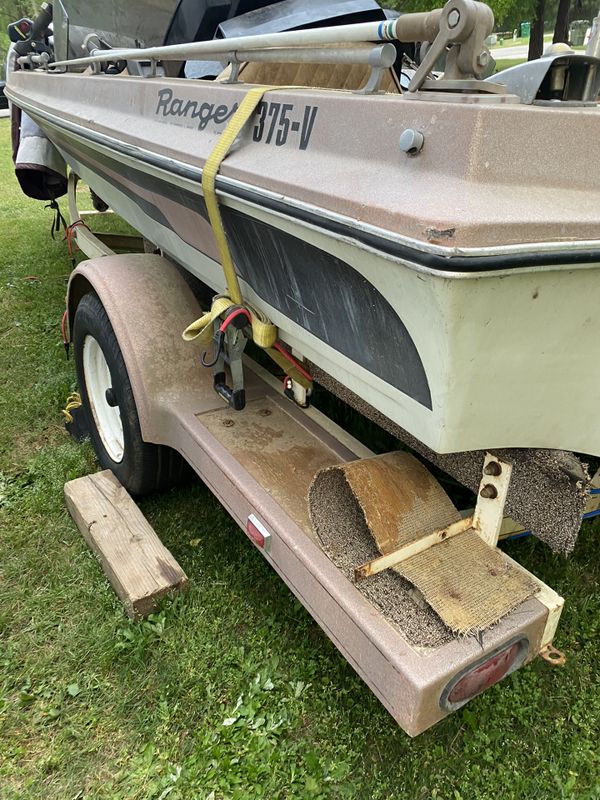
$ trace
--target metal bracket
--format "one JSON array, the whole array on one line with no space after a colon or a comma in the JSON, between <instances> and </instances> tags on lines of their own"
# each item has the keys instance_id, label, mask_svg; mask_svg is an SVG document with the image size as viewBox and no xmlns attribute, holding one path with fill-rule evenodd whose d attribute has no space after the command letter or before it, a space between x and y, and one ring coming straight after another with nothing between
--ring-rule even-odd
<instances>
[{"instance_id":1,"label":"metal bracket","mask_svg":"<svg viewBox=\"0 0 600 800\"><path fill-rule=\"evenodd\" d=\"M243 63L238 57L236 53L231 53L226 59L229 63L230 73L226 80L223 81L223 83L230 84L236 84L240 83L239 75L241 67Z\"/></svg>"},{"instance_id":2,"label":"metal bracket","mask_svg":"<svg viewBox=\"0 0 600 800\"><path fill-rule=\"evenodd\" d=\"M379 92L383 75L385 71L385 68L379 67L372 67L368 80L364 87L358 89L353 93L361 95L375 94Z\"/></svg>"},{"instance_id":3,"label":"metal bracket","mask_svg":"<svg viewBox=\"0 0 600 800\"><path fill-rule=\"evenodd\" d=\"M504 462L489 453L485 455L482 480L480 484L477 502L473 517L473 527L484 541L492 547L496 548L504 516L504 510L512 472L512 465Z\"/></svg>"},{"instance_id":4,"label":"metal bracket","mask_svg":"<svg viewBox=\"0 0 600 800\"><path fill-rule=\"evenodd\" d=\"M459 80L483 77L491 57L489 51L485 45L485 39L493 31L494 17L490 8L482 3L471 0L453 0L445 5L441 12L438 33L428 50L419 68L410 82L409 92L415 92L421 89L434 67L436 62L450 46L446 59L446 68L443 78L450 80Z\"/></svg>"},{"instance_id":5,"label":"metal bracket","mask_svg":"<svg viewBox=\"0 0 600 800\"><path fill-rule=\"evenodd\" d=\"M546 662L552 666L566 666L566 655L561 651L553 647L552 644L548 644L540 650L539 654Z\"/></svg>"},{"instance_id":6,"label":"metal bracket","mask_svg":"<svg viewBox=\"0 0 600 800\"><path fill-rule=\"evenodd\" d=\"M392 552L372 560L355 569L354 577L357 582L397 565L404 561L441 543L472 529L476 531L483 540L492 547L496 547L503 518L504 508L513 467L487 452L484 460L483 473L476 507L473 515L452 524L445 528L436 530Z\"/></svg>"}]
</instances>

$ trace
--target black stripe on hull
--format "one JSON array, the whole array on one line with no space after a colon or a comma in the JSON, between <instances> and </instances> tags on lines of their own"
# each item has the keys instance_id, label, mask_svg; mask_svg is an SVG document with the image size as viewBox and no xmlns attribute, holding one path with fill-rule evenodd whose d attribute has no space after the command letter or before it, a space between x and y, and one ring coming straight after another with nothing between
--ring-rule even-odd
<instances>
[{"instance_id":1,"label":"black stripe on hull","mask_svg":"<svg viewBox=\"0 0 600 800\"><path fill-rule=\"evenodd\" d=\"M375 286L349 264L301 239L237 211L221 206L222 216L239 274L263 300L317 338L382 380L431 410L432 404L431 393L423 364L413 340L395 310ZM124 194L154 221L180 235L160 208L125 185L126 181L155 196L167 199L207 219L206 207L202 197L119 161L82 143L55 135L55 142L67 153L71 153L85 166Z\"/></svg>"}]
</instances>

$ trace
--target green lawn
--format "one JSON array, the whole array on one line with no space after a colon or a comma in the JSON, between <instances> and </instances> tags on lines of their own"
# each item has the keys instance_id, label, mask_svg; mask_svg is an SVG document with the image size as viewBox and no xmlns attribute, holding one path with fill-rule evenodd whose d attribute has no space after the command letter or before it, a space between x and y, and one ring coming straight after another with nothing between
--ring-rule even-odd
<instances>
[{"instance_id":1,"label":"green lawn","mask_svg":"<svg viewBox=\"0 0 600 800\"><path fill-rule=\"evenodd\" d=\"M8 119L0 122L0 434L0 800L179 800L233 798L379 798L474 800L478 798L598 798L600 702L597 644L600 610L597 530L586 524L575 556L566 563L533 539L510 544L510 552L568 598L557 644L569 657L565 669L551 668L539 659L416 740L410 740L396 725L206 489L200 484L143 502L144 512L190 577L190 591L147 621L134 624L128 620L63 506L63 483L97 468L89 446L76 446L63 430L60 409L74 386L73 364L65 360L59 328L70 262L63 242L50 239L50 212L19 194L10 165Z\"/></svg>"},{"instance_id":2,"label":"green lawn","mask_svg":"<svg viewBox=\"0 0 600 800\"><path fill-rule=\"evenodd\" d=\"M495 73L500 72L504 70L522 63L527 59L497 59L496 62Z\"/></svg>"}]
</instances>

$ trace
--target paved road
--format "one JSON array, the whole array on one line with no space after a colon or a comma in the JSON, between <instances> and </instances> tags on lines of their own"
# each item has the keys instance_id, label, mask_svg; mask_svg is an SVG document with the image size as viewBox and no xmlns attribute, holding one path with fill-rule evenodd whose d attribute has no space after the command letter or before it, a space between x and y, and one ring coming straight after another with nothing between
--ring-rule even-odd
<instances>
[{"instance_id":1,"label":"paved road","mask_svg":"<svg viewBox=\"0 0 600 800\"><path fill-rule=\"evenodd\" d=\"M0 109L0 119L9 117L10 115L10 111L7 109Z\"/></svg>"},{"instance_id":2,"label":"paved road","mask_svg":"<svg viewBox=\"0 0 600 800\"><path fill-rule=\"evenodd\" d=\"M515 46L511 46L495 47L490 49L491 54L495 60L504 59L526 59L528 54L528 45L519 45Z\"/></svg>"}]
</instances>

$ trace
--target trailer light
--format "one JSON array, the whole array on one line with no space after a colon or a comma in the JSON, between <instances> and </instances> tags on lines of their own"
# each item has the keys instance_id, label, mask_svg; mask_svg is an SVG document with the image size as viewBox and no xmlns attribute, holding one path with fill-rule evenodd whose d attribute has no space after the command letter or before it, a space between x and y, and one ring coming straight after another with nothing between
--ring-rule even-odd
<instances>
[{"instance_id":1,"label":"trailer light","mask_svg":"<svg viewBox=\"0 0 600 800\"><path fill-rule=\"evenodd\" d=\"M259 520L252 514L248 517L246 531L248 536L255 545L267 553L270 553L271 539L271 534Z\"/></svg>"},{"instance_id":2,"label":"trailer light","mask_svg":"<svg viewBox=\"0 0 600 800\"><path fill-rule=\"evenodd\" d=\"M522 666L528 653L529 643L526 638L522 637L503 646L453 678L443 692L440 702L441 707L448 711L453 711L461 707L474 697L495 684Z\"/></svg>"}]
</instances>

